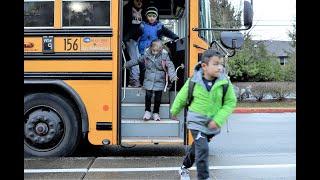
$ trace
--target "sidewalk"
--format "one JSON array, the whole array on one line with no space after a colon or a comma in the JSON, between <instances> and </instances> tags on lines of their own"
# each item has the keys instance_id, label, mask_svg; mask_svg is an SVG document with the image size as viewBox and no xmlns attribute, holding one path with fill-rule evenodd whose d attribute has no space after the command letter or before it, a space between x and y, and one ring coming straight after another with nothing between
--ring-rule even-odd
<instances>
[{"instance_id":1,"label":"sidewalk","mask_svg":"<svg viewBox=\"0 0 320 180\"><path fill-rule=\"evenodd\" d=\"M254 108L243 107L239 107L237 108L232 112L235 113L279 113L292 112L296 112L296 108L280 108L282 107L278 108L270 107Z\"/></svg>"}]
</instances>

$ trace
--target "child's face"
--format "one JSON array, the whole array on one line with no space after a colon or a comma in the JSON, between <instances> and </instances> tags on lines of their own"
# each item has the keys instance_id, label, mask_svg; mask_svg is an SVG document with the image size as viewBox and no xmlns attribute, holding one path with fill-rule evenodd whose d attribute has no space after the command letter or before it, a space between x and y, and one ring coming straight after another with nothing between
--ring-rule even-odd
<instances>
[{"instance_id":1,"label":"child's face","mask_svg":"<svg viewBox=\"0 0 320 180\"><path fill-rule=\"evenodd\" d=\"M142 0L135 0L133 1L134 3L134 7L138 9L140 9L142 6Z\"/></svg>"},{"instance_id":2,"label":"child's face","mask_svg":"<svg viewBox=\"0 0 320 180\"><path fill-rule=\"evenodd\" d=\"M214 56L210 58L208 64L202 63L202 68L204 72L204 75L214 78L219 77L219 76L223 69L223 58L217 57L218 56Z\"/></svg>"},{"instance_id":3,"label":"child's face","mask_svg":"<svg viewBox=\"0 0 320 180\"><path fill-rule=\"evenodd\" d=\"M157 17L155 14L147 14L147 18L148 22L152 24L153 23L156 21Z\"/></svg>"},{"instance_id":4,"label":"child's face","mask_svg":"<svg viewBox=\"0 0 320 180\"><path fill-rule=\"evenodd\" d=\"M157 43L153 43L151 47L151 51L152 55L156 55L162 51L162 49L161 45L160 45Z\"/></svg>"}]
</instances>

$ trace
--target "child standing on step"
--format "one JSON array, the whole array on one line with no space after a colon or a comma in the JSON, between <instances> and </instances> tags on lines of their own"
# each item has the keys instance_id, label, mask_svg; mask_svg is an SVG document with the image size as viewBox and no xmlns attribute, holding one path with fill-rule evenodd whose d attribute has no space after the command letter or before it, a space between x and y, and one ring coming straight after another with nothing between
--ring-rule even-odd
<instances>
[{"instance_id":1,"label":"child standing on step","mask_svg":"<svg viewBox=\"0 0 320 180\"><path fill-rule=\"evenodd\" d=\"M152 41L150 48L147 49L145 54L138 59L134 59L127 62L124 67L128 68L140 63L144 63L146 70L143 84L143 88L146 89L145 104L145 113L143 117L144 120L150 120L152 116L155 121L160 121L159 110L161 102L162 92L164 90L166 82L166 73L168 73L169 78L171 82L178 80L175 70L174 66L172 62L169 57L169 55L167 51L163 49L163 44L161 40L157 39ZM154 103L153 116L151 113L151 99L154 92L155 96L154 99Z\"/></svg>"}]
</instances>

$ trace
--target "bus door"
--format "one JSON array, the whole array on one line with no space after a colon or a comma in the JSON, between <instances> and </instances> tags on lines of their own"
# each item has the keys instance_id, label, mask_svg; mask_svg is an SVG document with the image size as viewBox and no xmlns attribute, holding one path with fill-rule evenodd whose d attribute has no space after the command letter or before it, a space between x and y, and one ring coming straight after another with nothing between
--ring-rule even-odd
<instances>
[{"instance_id":1,"label":"bus door","mask_svg":"<svg viewBox=\"0 0 320 180\"><path fill-rule=\"evenodd\" d=\"M169 89L165 92L162 93L161 103L159 112L161 119L160 121L154 121L152 117L150 121L144 121L143 116L145 112L145 95L146 91L141 87L128 87L128 80L130 71L121 68L122 74L121 82L122 86L121 101L121 125L120 129L121 137L121 145L132 144L184 144L184 113L182 112L179 116L180 121L171 120L170 108L176 94L183 84L185 75L185 68L184 68L187 46L186 33L187 35L187 18L188 16L185 11L185 3L181 1L159 0L154 2L154 4L158 9L160 21L169 29L179 36L179 40L175 42L169 39L165 38L162 39L170 53L170 57L174 64L179 78L177 85L173 84L169 85ZM122 52L122 67L124 62L131 59L124 48ZM129 1L123 0L122 5L126 5ZM154 95L152 101L151 110L153 110Z\"/></svg>"}]
</instances>

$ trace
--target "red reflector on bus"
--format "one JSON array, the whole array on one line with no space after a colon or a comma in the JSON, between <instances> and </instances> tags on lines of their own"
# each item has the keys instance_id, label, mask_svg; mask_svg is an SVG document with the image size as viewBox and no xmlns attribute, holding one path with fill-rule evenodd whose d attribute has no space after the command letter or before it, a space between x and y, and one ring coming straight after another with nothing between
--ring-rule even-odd
<instances>
[{"instance_id":1,"label":"red reflector on bus","mask_svg":"<svg viewBox=\"0 0 320 180\"><path fill-rule=\"evenodd\" d=\"M104 111L108 111L109 110L109 106L108 105L104 105L103 108Z\"/></svg>"}]
</instances>

